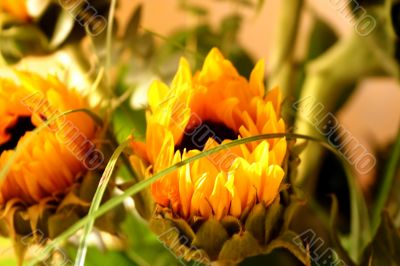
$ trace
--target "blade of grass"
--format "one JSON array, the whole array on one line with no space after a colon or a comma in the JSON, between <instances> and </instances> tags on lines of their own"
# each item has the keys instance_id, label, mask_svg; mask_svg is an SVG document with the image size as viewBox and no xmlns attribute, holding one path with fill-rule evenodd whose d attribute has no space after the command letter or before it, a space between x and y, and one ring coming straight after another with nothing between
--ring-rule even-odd
<instances>
[{"instance_id":1,"label":"blade of grass","mask_svg":"<svg viewBox=\"0 0 400 266\"><path fill-rule=\"evenodd\" d=\"M200 153L162 170L153 176L130 187L121 194L117 195L106 202L91 214L84 217L66 230L45 247L40 254L31 260L27 265L33 266L49 256L54 249L63 242L65 241L80 229L92 220L104 215L108 211L122 203L126 198L134 195L150 185L162 177L172 172L185 165L218 152L240 145L261 140L286 137L288 139L304 139L317 142L319 143L340 157L340 154L324 140L300 134L284 133L278 133L274 134L265 134L239 139L233 141L213 148Z\"/></svg>"},{"instance_id":2,"label":"blade of grass","mask_svg":"<svg viewBox=\"0 0 400 266\"><path fill-rule=\"evenodd\" d=\"M400 159L400 128L399 130L395 144L393 147L389 161L387 163L385 172L383 177L383 181L378 191L377 199L375 205L373 209L372 220L372 234L375 235L380 223L381 218L381 214L385 206L390 193L395 175Z\"/></svg>"},{"instance_id":3,"label":"blade of grass","mask_svg":"<svg viewBox=\"0 0 400 266\"><path fill-rule=\"evenodd\" d=\"M113 25L115 13L116 4L116 0L111 0L110 8L109 12L108 21L108 25L106 34L106 52L107 50L106 57L106 70L109 70L111 66L111 61L112 45L112 41Z\"/></svg>"},{"instance_id":4,"label":"blade of grass","mask_svg":"<svg viewBox=\"0 0 400 266\"><path fill-rule=\"evenodd\" d=\"M88 109L82 108L80 109L69 110L61 113L60 114L49 119L38 127L33 130L30 135L17 145L15 152L10 156L9 160L5 163L4 167L0 171L0 183L5 177L11 168L12 165L21 153L32 141L36 136L39 133L46 128L52 123L58 119L62 117L70 114L79 112L83 112L89 115L97 124L102 125L102 119Z\"/></svg>"},{"instance_id":5,"label":"blade of grass","mask_svg":"<svg viewBox=\"0 0 400 266\"><path fill-rule=\"evenodd\" d=\"M88 214L89 216L93 214L98 209L100 205L110 179L113 173L113 171L119 158L123 151L129 143L129 140L126 141L119 145L112 155L104 171L97 188L90 207ZM91 219L84 227L75 261L75 266L84 266L87 251L88 239L89 235L92 230L94 226L95 219Z\"/></svg>"},{"instance_id":6,"label":"blade of grass","mask_svg":"<svg viewBox=\"0 0 400 266\"><path fill-rule=\"evenodd\" d=\"M356 182L356 178L354 176L353 171L350 166L345 159L341 157L341 161L346 175L349 187L350 199L350 243L348 252L349 252L351 258L358 264L364 249L371 240L371 235L369 219L369 215L367 205L360 189Z\"/></svg>"}]
</instances>

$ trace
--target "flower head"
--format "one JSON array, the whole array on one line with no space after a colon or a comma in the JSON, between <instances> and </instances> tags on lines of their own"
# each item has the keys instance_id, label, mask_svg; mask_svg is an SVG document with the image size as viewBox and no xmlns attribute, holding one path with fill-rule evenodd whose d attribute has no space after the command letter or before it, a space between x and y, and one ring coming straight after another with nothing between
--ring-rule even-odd
<instances>
[{"instance_id":1,"label":"flower head","mask_svg":"<svg viewBox=\"0 0 400 266\"><path fill-rule=\"evenodd\" d=\"M76 91L69 90L55 76L50 76L45 79L37 75L23 72L16 72L18 82L3 78L0 79L0 114L2 118L0 122L0 170L14 156L18 147L34 134L33 138L17 152L17 157L10 168L4 179L0 181L0 205L4 206L9 201L16 199L28 206L33 205L48 197L63 193L76 182L78 178L84 174L86 170L83 160L90 148L90 140L94 139L96 131L96 126L91 117L83 113L74 113L67 116L60 116L61 113L68 110L88 107L84 98ZM31 132L47 120L59 116L60 117L38 133Z\"/></svg>"},{"instance_id":2,"label":"flower head","mask_svg":"<svg viewBox=\"0 0 400 266\"><path fill-rule=\"evenodd\" d=\"M272 138L267 140L248 143L210 155L186 165L156 181L151 188L151 194L157 205L150 224L163 241L180 256L188 260L195 260L205 263L215 260L238 262L245 257L268 251L267 245L279 230L285 204L280 201L280 189L285 173L282 167L286 155L287 145L285 138ZM132 146L134 153L130 158L134 169L145 178L185 159L217 146L225 144L237 139L261 134L285 132L285 124L280 115L281 96L278 88L265 93L264 82L264 64L261 60L253 70L249 80L239 75L231 62L225 59L217 49L213 49L206 58L203 68L193 76L186 60L182 59L177 73L170 87L160 82L155 82L149 89L149 109L147 113L147 129L145 142L133 141Z\"/></svg>"},{"instance_id":3,"label":"flower head","mask_svg":"<svg viewBox=\"0 0 400 266\"><path fill-rule=\"evenodd\" d=\"M53 239L82 217L87 214L104 166L104 154L96 144L100 130L96 124L87 101L78 91L70 90L54 76L43 77L29 73L16 71L15 79L0 78L0 170L1 174L0 187L0 227L8 230L0 232L11 238L21 264L28 244L35 243L41 245L45 244L47 239ZM123 207L111 211L109 215L101 217L96 226L100 229L114 234L123 218ZM108 185L104 197L105 201L112 196L113 186Z\"/></svg>"},{"instance_id":4,"label":"flower head","mask_svg":"<svg viewBox=\"0 0 400 266\"><path fill-rule=\"evenodd\" d=\"M134 168L144 176L148 176L189 157L216 146L227 143L236 139L266 133L285 133L285 123L280 117L280 93L277 88L265 94L264 80L264 64L261 60L255 67L248 81L238 73L234 67L217 49L213 49L207 57L202 70L192 75L187 61L182 59L177 73L170 87L160 82L154 82L149 91L149 110L147 116L147 130L145 143L135 141L132 145L136 153L131 159ZM245 210L262 201L267 207L277 197L284 173L281 166L286 153L286 140L282 137L239 146L194 162L162 178L152 185L152 194L155 202L162 207L170 207L175 214L185 219L200 217L206 218L213 217L219 220L226 216L240 217Z\"/></svg>"}]
</instances>

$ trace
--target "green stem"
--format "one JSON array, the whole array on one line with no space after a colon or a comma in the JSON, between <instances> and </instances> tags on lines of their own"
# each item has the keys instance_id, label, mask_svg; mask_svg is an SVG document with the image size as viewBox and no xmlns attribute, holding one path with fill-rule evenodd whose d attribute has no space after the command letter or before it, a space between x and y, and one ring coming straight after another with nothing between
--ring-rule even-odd
<instances>
[{"instance_id":1,"label":"green stem","mask_svg":"<svg viewBox=\"0 0 400 266\"><path fill-rule=\"evenodd\" d=\"M108 21L108 25L106 34L106 47L107 51L106 56L106 70L110 70L112 55L111 57L112 51L112 38L114 18L116 5L116 0L111 0L110 8L109 12Z\"/></svg>"},{"instance_id":2,"label":"green stem","mask_svg":"<svg viewBox=\"0 0 400 266\"><path fill-rule=\"evenodd\" d=\"M134 182L138 182L140 181L139 178L136 173L133 169L129 159L127 155L124 153L123 152L120 156L123 163L127 170L130 174L133 179ZM108 128L106 134L106 139L110 140L111 142L111 146L114 147L118 147L120 144L117 140L115 136L112 131Z\"/></svg>"},{"instance_id":3,"label":"green stem","mask_svg":"<svg viewBox=\"0 0 400 266\"><path fill-rule=\"evenodd\" d=\"M303 0L283 0L281 4L282 8L279 16L277 34L275 42L276 44L272 53L272 71L269 77L270 86L278 86L282 88L283 96L292 95L293 81L294 81L293 76L294 72L293 63L294 49L297 37L298 30L300 23L301 13L304 2Z\"/></svg>"},{"instance_id":4,"label":"green stem","mask_svg":"<svg viewBox=\"0 0 400 266\"><path fill-rule=\"evenodd\" d=\"M106 73L110 73L112 62L112 48L113 32L113 28L115 13L116 4L116 0L111 0L110 8L109 13L108 19L108 23L106 35L106 54L105 65ZM111 84L111 79L110 74L106 75L107 88L108 96L107 100L107 104L111 107L112 100L114 95L113 90Z\"/></svg>"}]
</instances>

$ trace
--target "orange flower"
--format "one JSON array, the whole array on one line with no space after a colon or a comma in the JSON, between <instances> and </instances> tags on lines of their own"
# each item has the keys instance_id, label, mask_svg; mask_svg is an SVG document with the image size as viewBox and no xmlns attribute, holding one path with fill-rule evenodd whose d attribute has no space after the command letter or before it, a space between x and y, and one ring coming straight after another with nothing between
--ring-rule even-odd
<instances>
[{"instance_id":1,"label":"orange flower","mask_svg":"<svg viewBox=\"0 0 400 266\"><path fill-rule=\"evenodd\" d=\"M265 94L264 81L264 62L258 62L248 80L240 76L232 64L222 56L218 49L213 49L207 57L201 71L192 75L187 61L182 59L177 73L170 87L160 82L154 82L149 91L149 110L147 114L147 130L145 143L133 140L132 145L135 154L130 158L134 169L143 176L148 177L184 159L216 146L227 143L235 139L267 133L285 133L285 123L280 117L281 96L279 89L274 89ZM221 219L227 216L240 217L244 211L261 202L266 206L270 205L278 195L281 183L285 174L281 166L285 157L287 144L284 137L242 145L196 161L162 178L153 184L151 189L154 200L159 206L169 208L176 215L188 220L197 217Z\"/></svg>"},{"instance_id":2,"label":"orange flower","mask_svg":"<svg viewBox=\"0 0 400 266\"><path fill-rule=\"evenodd\" d=\"M12 199L16 199L29 206L38 203L43 199L64 192L85 173L85 161L89 160L88 152L94 149L90 141L95 137L96 127L92 119L85 113L73 113L59 118L48 127L40 131L34 136L32 131L46 120L56 116L67 110L84 108L88 106L84 98L76 91L68 90L55 76L50 76L45 79L37 75L21 72L16 72L18 83L4 78L0 78L0 169L4 168L6 164L15 154L18 147L24 143L28 138L33 137L31 141L19 151L15 160L5 177L0 184L0 205L3 206Z\"/></svg>"},{"instance_id":3,"label":"orange flower","mask_svg":"<svg viewBox=\"0 0 400 266\"><path fill-rule=\"evenodd\" d=\"M17 18L22 21L26 21L30 19L27 9L25 0L1 0L0 5L0 11L4 11L12 16Z\"/></svg>"}]
</instances>

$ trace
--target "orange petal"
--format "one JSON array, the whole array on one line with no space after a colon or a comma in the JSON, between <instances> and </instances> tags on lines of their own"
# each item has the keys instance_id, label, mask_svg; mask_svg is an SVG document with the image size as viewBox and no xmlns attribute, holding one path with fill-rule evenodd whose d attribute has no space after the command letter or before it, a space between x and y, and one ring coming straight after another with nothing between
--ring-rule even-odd
<instances>
[{"instance_id":1,"label":"orange petal","mask_svg":"<svg viewBox=\"0 0 400 266\"><path fill-rule=\"evenodd\" d=\"M191 178L190 167L188 164L180 168L179 185L179 187L180 201L182 205L182 209L183 217L186 218L189 216L191 201L194 189L193 184Z\"/></svg>"}]
</instances>

